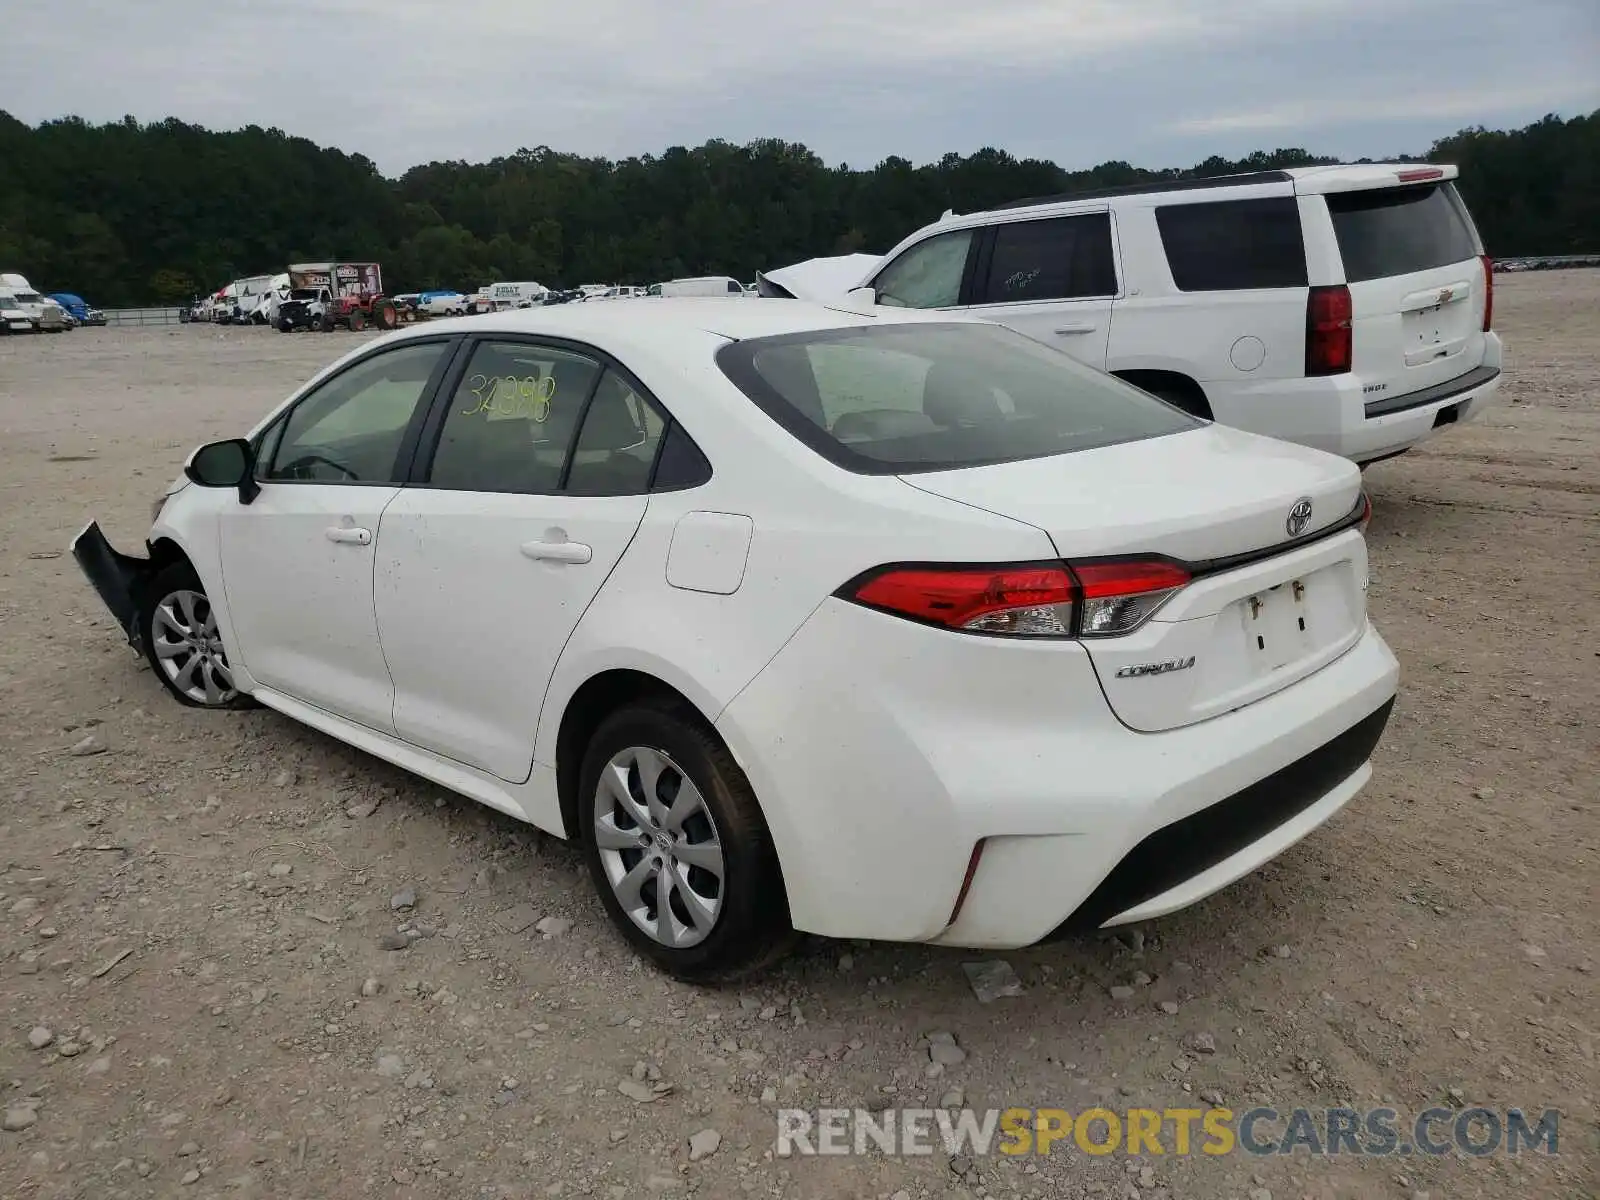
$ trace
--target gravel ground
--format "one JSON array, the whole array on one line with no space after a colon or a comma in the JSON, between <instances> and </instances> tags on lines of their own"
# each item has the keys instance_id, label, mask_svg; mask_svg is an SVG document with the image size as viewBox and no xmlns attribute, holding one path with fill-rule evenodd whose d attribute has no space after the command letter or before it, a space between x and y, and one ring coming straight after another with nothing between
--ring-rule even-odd
<instances>
[{"instance_id":1,"label":"gravel ground","mask_svg":"<svg viewBox=\"0 0 1600 1200\"><path fill-rule=\"evenodd\" d=\"M913 947L814 941L779 971L739 990L702 992L659 977L613 937L573 850L265 711L206 715L173 704L126 646L62 548L91 516L125 549L140 545L151 500L195 443L239 432L351 337L197 328L101 330L0 342L0 1108L0 1196L20 1197L837 1197L1555 1197L1600 1195L1597 801L1600 713L1600 270L1501 277L1496 306L1511 361L1499 409L1373 471L1372 612L1404 664L1403 691L1368 789L1337 820L1266 868L1192 910L1127 933L1008 955L1023 994L980 1005L961 967L972 955ZM975 1105L1314 1107L1387 1104L1412 1114L1436 1103L1562 1110L1560 1156L1410 1158L1094 1157L1069 1148L1042 1159L773 1158L777 1106L955 1104ZM424 934L402 951L382 948L402 925Z\"/></svg>"}]
</instances>

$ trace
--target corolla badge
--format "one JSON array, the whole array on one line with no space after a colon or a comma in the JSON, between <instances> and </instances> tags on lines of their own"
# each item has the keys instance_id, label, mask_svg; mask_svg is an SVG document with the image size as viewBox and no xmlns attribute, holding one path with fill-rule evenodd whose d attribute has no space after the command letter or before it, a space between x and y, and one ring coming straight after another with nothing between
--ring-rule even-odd
<instances>
[{"instance_id":1,"label":"corolla badge","mask_svg":"<svg viewBox=\"0 0 1600 1200\"><path fill-rule=\"evenodd\" d=\"M1195 655L1182 658L1177 658L1160 662L1124 667L1116 672L1116 678L1130 678L1154 676L1194 668L1196 661Z\"/></svg>"},{"instance_id":2,"label":"corolla badge","mask_svg":"<svg viewBox=\"0 0 1600 1200\"><path fill-rule=\"evenodd\" d=\"M1286 532L1291 538L1300 536L1304 532L1311 522L1313 510L1312 500L1308 497L1301 497L1295 503L1290 510L1285 523Z\"/></svg>"}]
</instances>

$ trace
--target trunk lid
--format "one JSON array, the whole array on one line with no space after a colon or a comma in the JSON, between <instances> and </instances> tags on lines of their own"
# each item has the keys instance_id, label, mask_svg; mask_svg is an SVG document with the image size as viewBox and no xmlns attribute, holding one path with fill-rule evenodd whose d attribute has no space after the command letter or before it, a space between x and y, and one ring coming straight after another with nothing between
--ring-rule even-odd
<instances>
[{"instance_id":1,"label":"trunk lid","mask_svg":"<svg viewBox=\"0 0 1600 1200\"><path fill-rule=\"evenodd\" d=\"M1215 424L1189 432L1075 453L960 470L900 476L911 486L1034 525L1048 534L1063 560L1159 554L1190 564L1198 576L1130 635L1083 639L1110 707L1132 729L1152 732L1188 725L1262 699L1319 669L1356 644L1365 628L1366 550L1359 530L1319 538L1317 534L1347 519L1360 500L1360 471L1345 459ZM1290 515L1305 501L1312 511L1302 528Z\"/></svg>"},{"instance_id":2,"label":"trunk lid","mask_svg":"<svg viewBox=\"0 0 1600 1200\"><path fill-rule=\"evenodd\" d=\"M1367 401L1402 396L1458 377L1482 365L1487 347L1483 326L1489 283L1479 237L1451 181L1330 192L1326 198L1352 302L1352 371L1362 378Z\"/></svg>"}]
</instances>

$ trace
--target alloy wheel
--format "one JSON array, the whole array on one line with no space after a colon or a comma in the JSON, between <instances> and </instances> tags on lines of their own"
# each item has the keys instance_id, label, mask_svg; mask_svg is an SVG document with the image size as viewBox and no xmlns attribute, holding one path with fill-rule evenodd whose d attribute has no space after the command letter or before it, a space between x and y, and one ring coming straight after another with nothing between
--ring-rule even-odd
<instances>
[{"instance_id":1,"label":"alloy wheel","mask_svg":"<svg viewBox=\"0 0 1600 1200\"><path fill-rule=\"evenodd\" d=\"M198 704L215 707L228 704L238 696L212 607L204 593L190 589L179 589L168 594L153 609L150 632L155 659L175 689Z\"/></svg>"},{"instance_id":2,"label":"alloy wheel","mask_svg":"<svg viewBox=\"0 0 1600 1200\"><path fill-rule=\"evenodd\" d=\"M636 745L614 754L601 773L593 804L593 828L598 856L616 899L635 925L660 945L677 950L694 946L710 935L724 906L725 864L722 845L712 814L701 793L685 772L662 751Z\"/></svg>"}]
</instances>

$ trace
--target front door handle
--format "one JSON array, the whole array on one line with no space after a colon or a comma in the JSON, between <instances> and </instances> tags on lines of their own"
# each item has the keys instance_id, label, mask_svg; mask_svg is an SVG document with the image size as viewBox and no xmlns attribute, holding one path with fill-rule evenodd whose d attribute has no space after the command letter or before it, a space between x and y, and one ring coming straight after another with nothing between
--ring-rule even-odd
<instances>
[{"instance_id":1,"label":"front door handle","mask_svg":"<svg viewBox=\"0 0 1600 1200\"><path fill-rule=\"evenodd\" d=\"M530 559L573 564L586 564L592 560L592 548L586 544L569 541L546 541L536 540L523 543L520 548L522 554Z\"/></svg>"},{"instance_id":2,"label":"front door handle","mask_svg":"<svg viewBox=\"0 0 1600 1200\"><path fill-rule=\"evenodd\" d=\"M325 529L325 536L331 541L338 543L348 543L362 545L369 545L374 537L369 529L359 527L339 526Z\"/></svg>"},{"instance_id":3,"label":"front door handle","mask_svg":"<svg viewBox=\"0 0 1600 1200\"><path fill-rule=\"evenodd\" d=\"M1072 335L1093 333L1098 329L1098 325L1094 323L1076 323L1058 327L1053 331L1058 335Z\"/></svg>"}]
</instances>

